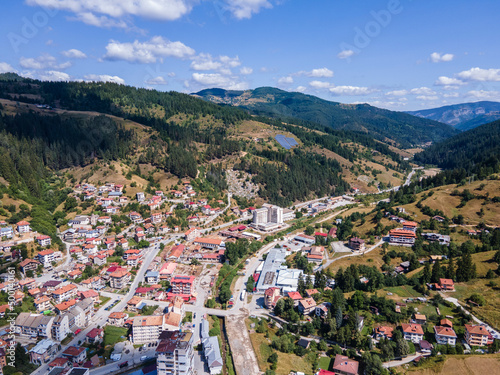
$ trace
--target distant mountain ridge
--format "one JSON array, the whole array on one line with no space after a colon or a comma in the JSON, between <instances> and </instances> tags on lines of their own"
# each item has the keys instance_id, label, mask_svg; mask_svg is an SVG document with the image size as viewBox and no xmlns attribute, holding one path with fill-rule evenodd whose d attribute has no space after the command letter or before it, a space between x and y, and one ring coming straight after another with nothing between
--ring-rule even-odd
<instances>
[{"instance_id":1,"label":"distant mountain ridge","mask_svg":"<svg viewBox=\"0 0 500 375\"><path fill-rule=\"evenodd\" d=\"M500 119L500 102L484 101L479 102L467 103L458 104L423 110L406 112L412 115L441 122L453 126L457 129L464 131L472 129L480 125L488 123Z\"/></svg>"},{"instance_id":2,"label":"distant mountain ridge","mask_svg":"<svg viewBox=\"0 0 500 375\"><path fill-rule=\"evenodd\" d=\"M379 108L366 104L346 104L329 101L310 95L294 92L289 92L270 87L262 87L252 90L241 91L227 90L217 88L203 90L192 95L216 103L241 107L249 110L254 114L268 116L285 120L289 118L296 118L336 129L340 129L364 132L384 141L392 140L403 147L407 147L442 141L458 133L458 131L446 124L431 120L413 116L403 112L397 112Z\"/></svg>"}]
</instances>

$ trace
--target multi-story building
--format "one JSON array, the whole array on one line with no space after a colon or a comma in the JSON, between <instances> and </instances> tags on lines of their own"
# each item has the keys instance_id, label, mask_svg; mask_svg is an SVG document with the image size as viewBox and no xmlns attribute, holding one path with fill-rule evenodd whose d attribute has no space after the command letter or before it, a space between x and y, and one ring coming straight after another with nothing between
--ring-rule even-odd
<instances>
[{"instance_id":1,"label":"multi-story building","mask_svg":"<svg viewBox=\"0 0 500 375\"><path fill-rule=\"evenodd\" d=\"M36 239L40 246L44 247L46 246L50 246L51 244L51 237L47 235L41 235L37 237L36 238Z\"/></svg>"},{"instance_id":2,"label":"multi-story building","mask_svg":"<svg viewBox=\"0 0 500 375\"><path fill-rule=\"evenodd\" d=\"M69 284L62 287L55 289L52 293L52 297L57 305L67 300L75 297L77 293L77 286L73 284Z\"/></svg>"},{"instance_id":3,"label":"multi-story building","mask_svg":"<svg viewBox=\"0 0 500 375\"><path fill-rule=\"evenodd\" d=\"M172 292L174 294L178 294L191 295L194 291L194 286L195 276L194 276L175 275L171 280Z\"/></svg>"},{"instance_id":4,"label":"multi-story building","mask_svg":"<svg viewBox=\"0 0 500 375\"><path fill-rule=\"evenodd\" d=\"M126 270L127 269L120 268L113 272L110 276L110 284L111 288L118 289L122 289L126 287L130 281L131 279L131 273Z\"/></svg>"},{"instance_id":5,"label":"multi-story building","mask_svg":"<svg viewBox=\"0 0 500 375\"><path fill-rule=\"evenodd\" d=\"M69 321L67 313L63 315L59 315L55 317L51 328L51 333L54 340L60 341L64 340L67 336L67 335L71 333L69 325Z\"/></svg>"},{"instance_id":6,"label":"multi-story building","mask_svg":"<svg viewBox=\"0 0 500 375\"><path fill-rule=\"evenodd\" d=\"M55 262L55 254L54 250L50 249L45 250L41 251L37 254L37 260L45 267L49 267L54 260Z\"/></svg>"},{"instance_id":7,"label":"multi-story building","mask_svg":"<svg viewBox=\"0 0 500 375\"><path fill-rule=\"evenodd\" d=\"M219 239L205 238L197 238L193 241L195 245L199 245L204 248L211 249L217 249L221 246L225 246L223 241Z\"/></svg>"},{"instance_id":8,"label":"multi-story building","mask_svg":"<svg viewBox=\"0 0 500 375\"><path fill-rule=\"evenodd\" d=\"M47 310L51 310L52 308L52 306L50 302L51 300L48 296L44 295L42 295L38 297L34 300L35 309L36 308L38 312L42 312Z\"/></svg>"},{"instance_id":9,"label":"multi-story building","mask_svg":"<svg viewBox=\"0 0 500 375\"><path fill-rule=\"evenodd\" d=\"M352 249L356 251L364 251L365 249L365 241L357 237L353 237L349 239L348 246Z\"/></svg>"},{"instance_id":10,"label":"multi-story building","mask_svg":"<svg viewBox=\"0 0 500 375\"><path fill-rule=\"evenodd\" d=\"M27 233L31 231L30 224L29 222L25 221L21 221L17 223L17 230L19 234L23 233Z\"/></svg>"},{"instance_id":11,"label":"multi-story building","mask_svg":"<svg viewBox=\"0 0 500 375\"><path fill-rule=\"evenodd\" d=\"M300 313L304 315L308 315L315 310L317 305L314 299L312 298L306 298L299 301L298 309Z\"/></svg>"},{"instance_id":12,"label":"multi-story building","mask_svg":"<svg viewBox=\"0 0 500 375\"><path fill-rule=\"evenodd\" d=\"M46 316L37 314L33 314L22 312L17 316L16 321L16 332L23 336L27 336L33 338L40 337L51 338L51 328L53 323L54 317L52 316Z\"/></svg>"},{"instance_id":13,"label":"multi-story building","mask_svg":"<svg viewBox=\"0 0 500 375\"><path fill-rule=\"evenodd\" d=\"M29 352L30 359L30 363L38 365L42 365L49 362L52 356L56 353L58 348L58 344L50 339L46 338L38 342Z\"/></svg>"},{"instance_id":14,"label":"multi-story building","mask_svg":"<svg viewBox=\"0 0 500 375\"><path fill-rule=\"evenodd\" d=\"M62 356L67 358L74 364L83 364L86 358L86 349L83 347L70 346L72 347L67 348L62 354Z\"/></svg>"},{"instance_id":15,"label":"multi-story building","mask_svg":"<svg viewBox=\"0 0 500 375\"><path fill-rule=\"evenodd\" d=\"M409 324L403 323L402 325L403 335L404 339L413 343L417 344L422 340L423 340L424 333L422 328L421 325L417 324Z\"/></svg>"},{"instance_id":16,"label":"multi-story building","mask_svg":"<svg viewBox=\"0 0 500 375\"><path fill-rule=\"evenodd\" d=\"M491 335L488 331L485 326L477 325L471 325L465 324L465 339L467 343L471 346L483 346L488 345L491 340L492 342Z\"/></svg>"},{"instance_id":17,"label":"multi-story building","mask_svg":"<svg viewBox=\"0 0 500 375\"><path fill-rule=\"evenodd\" d=\"M414 244L416 239L416 234L415 232L411 230L397 229L393 229L389 231L390 242L392 243L405 244Z\"/></svg>"},{"instance_id":18,"label":"multi-story building","mask_svg":"<svg viewBox=\"0 0 500 375\"><path fill-rule=\"evenodd\" d=\"M193 335L191 332L170 331L163 331L160 336L160 342L156 350L157 356L157 371L158 375L192 375L194 366Z\"/></svg>"},{"instance_id":19,"label":"multi-story building","mask_svg":"<svg viewBox=\"0 0 500 375\"><path fill-rule=\"evenodd\" d=\"M19 265L21 272L23 272L26 276L26 272L28 271L32 271L35 272L38 267L41 263L39 261L27 258L20 262Z\"/></svg>"},{"instance_id":20,"label":"multi-story building","mask_svg":"<svg viewBox=\"0 0 500 375\"><path fill-rule=\"evenodd\" d=\"M132 340L134 345L152 342L156 342L158 339L163 329L164 323L164 316L162 315L160 316L143 316L135 317L133 321L132 328Z\"/></svg>"},{"instance_id":21,"label":"multi-story building","mask_svg":"<svg viewBox=\"0 0 500 375\"><path fill-rule=\"evenodd\" d=\"M121 312L113 312L109 315L108 320L108 324L111 325L119 326L123 326L125 322L129 317L129 315L125 313Z\"/></svg>"},{"instance_id":22,"label":"multi-story building","mask_svg":"<svg viewBox=\"0 0 500 375\"><path fill-rule=\"evenodd\" d=\"M434 326L435 336L436 341L438 344L455 346L456 342L457 336L453 328L440 326Z\"/></svg>"}]
</instances>

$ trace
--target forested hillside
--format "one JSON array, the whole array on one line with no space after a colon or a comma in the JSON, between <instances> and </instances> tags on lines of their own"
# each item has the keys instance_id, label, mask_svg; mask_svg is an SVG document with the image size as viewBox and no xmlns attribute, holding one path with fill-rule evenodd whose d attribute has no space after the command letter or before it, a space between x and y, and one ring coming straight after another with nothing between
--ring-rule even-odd
<instances>
[{"instance_id":1,"label":"forested hillside","mask_svg":"<svg viewBox=\"0 0 500 375\"><path fill-rule=\"evenodd\" d=\"M22 78L11 74L0 76L0 96L10 106L3 111L1 133L5 140L5 152L0 161L0 171L7 181L28 187L34 196L40 196L40 189L36 186L53 171L75 166L84 166L96 160L126 160L127 165L132 165L147 164L173 176L195 178L203 165L225 162L225 167L247 171L261 188L258 193L265 200L283 205L315 196L346 193L351 187L348 180L362 186L370 183L373 190L379 184L384 187L397 182L410 169L410 165L393 149L364 132L333 128L301 119L288 117L285 123L281 119L253 115L240 108L212 103L184 94L143 89L111 83L45 82ZM299 146L291 150L282 149L272 138L280 132L293 136L300 142ZM224 182L224 173L221 169L215 179ZM128 127L123 126L128 121L136 124ZM247 125L258 132L246 131Z\"/></svg>"},{"instance_id":2,"label":"forested hillside","mask_svg":"<svg viewBox=\"0 0 500 375\"><path fill-rule=\"evenodd\" d=\"M465 170L470 173L478 173L482 175L490 174L498 170L500 159L500 120L487 124L483 125L469 131L460 134L448 140L430 147L415 156L415 161L420 163L436 165L441 168L448 169L453 169L460 168Z\"/></svg>"},{"instance_id":3,"label":"forested hillside","mask_svg":"<svg viewBox=\"0 0 500 375\"><path fill-rule=\"evenodd\" d=\"M289 92L269 87L262 87L254 90L242 91L230 91L219 89L211 89L200 91L195 95L210 101L238 106L250 110L255 114L284 119L296 118L337 129L353 130L366 133L381 140L389 139L404 147L440 141L459 133L448 125L434 121L417 117L401 112L396 112L378 108L365 104L345 104L324 100L317 97L295 92Z\"/></svg>"}]
</instances>

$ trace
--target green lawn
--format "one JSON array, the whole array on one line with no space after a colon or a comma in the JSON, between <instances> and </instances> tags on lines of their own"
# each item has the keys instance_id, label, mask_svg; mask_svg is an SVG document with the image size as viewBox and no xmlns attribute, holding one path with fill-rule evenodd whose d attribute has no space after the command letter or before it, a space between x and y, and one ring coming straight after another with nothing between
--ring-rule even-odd
<instances>
[{"instance_id":1,"label":"green lawn","mask_svg":"<svg viewBox=\"0 0 500 375\"><path fill-rule=\"evenodd\" d=\"M414 297L421 297L422 295L414 290L411 286L399 286L397 287L388 287L383 289L387 291L397 295L403 298Z\"/></svg>"},{"instance_id":2,"label":"green lawn","mask_svg":"<svg viewBox=\"0 0 500 375\"><path fill-rule=\"evenodd\" d=\"M100 307L106 304L111 298L112 297L108 297L100 296L100 300L101 302L96 306Z\"/></svg>"},{"instance_id":3,"label":"green lawn","mask_svg":"<svg viewBox=\"0 0 500 375\"><path fill-rule=\"evenodd\" d=\"M331 360L331 358L329 357L320 357L319 362L319 368L322 369L326 370L330 370Z\"/></svg>"},{"instance_id":4,"label":"green lawn","mask_svg":"<svg viewBox=\"0 0 500 375\"><path fill-rule=\"evenodd\" d=\"M123 327L119 327L107 325L104 329L104 344L105 346L109 345L113 345L117 343L118 342L125 341L127 336L128 329ZM121 337L124 336L124 338Z\"/></svg>"}]
</instances>

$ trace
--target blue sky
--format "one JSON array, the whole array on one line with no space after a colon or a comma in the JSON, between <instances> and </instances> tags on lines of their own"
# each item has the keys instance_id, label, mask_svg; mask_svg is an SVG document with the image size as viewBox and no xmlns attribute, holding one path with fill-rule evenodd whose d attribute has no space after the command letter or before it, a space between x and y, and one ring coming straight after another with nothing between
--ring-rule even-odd
<instances>
[{"instance_id":1,"label":"blue sky","mask_svg":"<svg viewBox=\"0 0 500 375\"><path fill-rule=\"evenodd\" d=\"M500 101L500 57L498 22L500 3L496 0L478 0L474 2L463 0L367 0L349 1L315 0L3 0L0 27L0 72L15 71L24 76L47 80L94 80L111 81L166 91L195 92L205 88L248 89L264 86L272 86L291 91L298 91L335 101L350 103L366 102L380 107L398 110L413 110L463 102L486 100Z\"/></svg>"}]
</instances>

